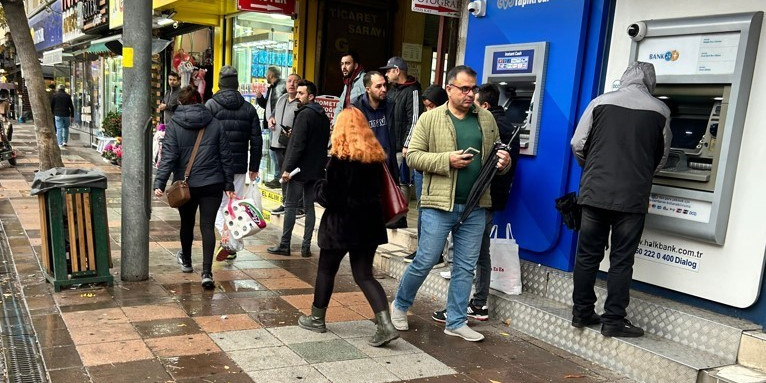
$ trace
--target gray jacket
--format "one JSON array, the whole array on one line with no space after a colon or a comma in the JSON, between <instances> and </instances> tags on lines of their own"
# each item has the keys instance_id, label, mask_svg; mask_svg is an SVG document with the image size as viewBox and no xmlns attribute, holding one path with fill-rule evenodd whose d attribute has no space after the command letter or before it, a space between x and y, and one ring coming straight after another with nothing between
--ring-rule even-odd
<instances>
[{"instance_id":1,"label":"gray jacket","mask_svg":"<svg viewBox=\"0 0 766 383\"><path fill-rule=\"evenodd\" d=\"M354 80L352 84L350 99L352 103L360 96L366 92L364 85L363 78L366 73L365 71L361 71ZM338 114L347 106L344 103L346 96L347 89L344 84L343 90L340 96L340 99L334 111L333 119L331 125L334 125Z\"/></svg>"},{"instance_id":2,"label":"gray jacket","mask_svg":"<svg viewBox=\"0 0 766 383\"><path fill-rule=\"evenodd\" d=\"M670 127L670 110L663 102L652 96L656 81L653 64L636 61L628 67L621 78L620 89L601 95L590 102L579 122L571 142L572 150L583 169L578 200L579 204L610 210L631 213L646 213L654 174L662 168L667 160L672 138Z\"/></svg>"},{"instance_id":3,"label":"gray jacket","mask_svg":"<svg viewBox=\"0 0 766 383\"><path fill-rule=\"evenodd\" d=\"M280 132L283 127L286 129L291 129L292 127L296 112L298 108L299 100L296 98L289 102L289 96L286 92L278 99L270 117L275 117L275 128L271 135L270 147L275 148L286 148L282 145L278 142Z\"/></svg>"}]
</instances>

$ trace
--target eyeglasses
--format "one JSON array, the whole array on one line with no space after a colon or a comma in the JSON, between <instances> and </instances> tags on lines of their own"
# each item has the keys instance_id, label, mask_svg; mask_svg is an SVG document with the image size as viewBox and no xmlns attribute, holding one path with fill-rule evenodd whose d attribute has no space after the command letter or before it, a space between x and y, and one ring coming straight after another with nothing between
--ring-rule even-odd
<instances>
[{"instance_id":1,"label":"eyeglasses","mask_svg":"<svg viewBox=\"0 0 766 383\"><path fill-rule=\"evenodd\" d=\"M458 89L464 94L469 94L467 93L471 92L475 94L478 92L479 88L478 86L456 86L455 84L449 83L448 85Z\"/></svg>"}]
</instances>

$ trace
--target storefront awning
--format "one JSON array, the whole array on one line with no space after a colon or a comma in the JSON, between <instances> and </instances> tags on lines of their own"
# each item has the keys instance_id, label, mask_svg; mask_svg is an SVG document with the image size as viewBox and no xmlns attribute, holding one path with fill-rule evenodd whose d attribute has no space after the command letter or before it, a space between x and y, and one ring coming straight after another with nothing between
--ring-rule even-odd
<instances>
[{"instance_id":1,"label":"storefront awning","mask_svg":"<svg viewBox=\"0 0 766 383\"><path fill-rule=\"evenodd\" d=\"M156 10L173 10L175 13L172 19L177 21L207 26L218 26L220 22L220 17L228 16L239 12L236 6L236 1L230 0L221 0L217 1L203 0L153 0L153 8Z\"/></svg>"},{"instance_id":2,"label":"storefront awning","mask_svg":"<svg viewBox=\"0 0 766 383\"><path fill-rule=\"evenodd\" d=\"M105 53L111 51L105 44L109 42L118 40L122 38L121 34L117 35L109 36L101 39L93 40L90 44L89 49L88 47L87 52L97 54Z\"/></svg>"}]
</instances>

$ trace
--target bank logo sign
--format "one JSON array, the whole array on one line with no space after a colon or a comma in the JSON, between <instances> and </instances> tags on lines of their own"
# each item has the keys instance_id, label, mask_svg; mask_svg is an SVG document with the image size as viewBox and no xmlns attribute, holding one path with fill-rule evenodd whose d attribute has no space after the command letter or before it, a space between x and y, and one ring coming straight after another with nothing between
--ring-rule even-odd
<instances>
[{"instance_id":1,"label":"bank logo sign","mask_svg":"<svg viewBox=\"0 0 766 383\"><path fill-rule=\"evenodd\" d=\"M523 8L529 6L538 5L551 2L551 0L497 0L497 5L498 9L502 10L506 10L510 8L518 7Z\"/></svg>"},{"instance_id":2,"label":"bank logo sign","mask_svg":"<svg viewBox=\"0 0 766 383\"><path fill-rule=\"evenodd\" d=\"M650 53L649 55L649 59L652 60L656 61L657 60L661 60L669 62L673 62L678 60L680 56L680 52L677 50L673 50L671 51L667 51L663 53Z\"/></svg>"}]
</instances>

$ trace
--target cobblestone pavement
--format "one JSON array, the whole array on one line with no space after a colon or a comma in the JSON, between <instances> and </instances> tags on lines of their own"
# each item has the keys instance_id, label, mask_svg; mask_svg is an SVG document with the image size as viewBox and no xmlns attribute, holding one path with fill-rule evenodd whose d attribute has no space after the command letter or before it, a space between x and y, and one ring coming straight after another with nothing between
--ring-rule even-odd
<instances>
[{"instance_id":1,"label":"cobblestone pavement","mask_svg":"<svg viewBox=\"0 0 766 383\"><path fill-rule=\"evenodd\" d=\"M411 312L410 330L386 348L367 347L366 338L373 332L372 312L353 280L347 260L341 268L327 315L329 332L319 335L296 327L297 316L310 311L319 249L313 248L313 258L273 256L266 253L266 248L276 243L280 230L274 225L246 240L246 248L235 261L219 262L214 265L215 289L207 292L199 286L200 275L181 273L173 255L179 250L177 210L154 198L150 232L150 278L143 282L120 282L120 167L105 163L92 148L71 146L62 150L66 167L101 169L108 177L107 205L115 286L85 285L55 293L43 276L39 262L41 237L37 198L28 195L37 165L35 141L31 125L17 125L13 145L22 152L16 167L0 164L0 216L49 378L53 382L313 382L577 382L631 382L603 368L514 331L499 322L476 322L471 325L486 335L485 342L472 343L443 335L443 325L432 321L429 314L444 303L421 294ZM197 232L193 257L195 271L201 269L200 240ZM398 281L388 278L381 281L390 298Z\"/></svg>"}]
</instances>

